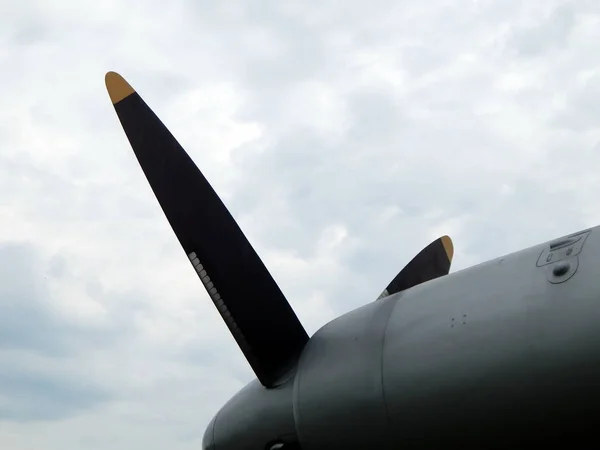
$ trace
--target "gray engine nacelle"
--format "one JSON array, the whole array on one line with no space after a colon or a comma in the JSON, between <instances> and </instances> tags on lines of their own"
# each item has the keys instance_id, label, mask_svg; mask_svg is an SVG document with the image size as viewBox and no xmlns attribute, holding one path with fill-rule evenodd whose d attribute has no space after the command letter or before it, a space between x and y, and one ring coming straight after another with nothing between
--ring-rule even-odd
<instances>
[{"instance_id":1,"label":"gray engine nacelle","mask_svg":"<svg viewBox=\"0 0 600 450\"><path fill-rule=\"evenodd\" d=\"M331 448L349 449L358 448L382 448L389 439L383 386L382 367L385 329L398 296L394 295L366 305L334 320L322 328L312 337L301 356L294 384L294 410L297 430L302 449Z\"/></svg>"},{"instance_id":2,"label":"gray engine nacelle","mask_svg":"<svg viewBox=\"0 0 600 450\"><path fill-rule=\"evenodd\" d=\"M205 434L203 447L208 450L267 450L277 443L283 444L280 449L311 448L317 445L321 448L368 448L379 441L385 443L386 413L383 397L381 363L385 327L397 296L393 296L366 305L339 318L322 327L311 339L304 350L294 376L277 388L267 390L256 379L240 391L222 408L209 425ZM373 435L382 437L375 441Z\"/></svg>"},{"instance_id":3,"label":"gray engine nacelle","mask_svg":"<svg viewBox=\"0 0 600 450\"><path fill-rule=\"evenodd\" d=\"M265 389L255 380L223 407L207 431L205 448L220 450L264 450L276 443L298 443L303 450L384 448L436 448L443 443L472 448L510 447L517 441L547 444L558 438L593 436L600 421L600 327L600 265L596 264L600 249L600 235L588 230L457 272L363 306L328 323L310 339L299 360L295 375L277 389Z\"/></svg>"},{"instance_id":4,"label":"gray engine nacelle","mask_svg":"<svg viewBox=\"0 0 600 450\"><path fill-rule=\"evenodd\" d=\"M203 440L203 449L210 450L259 450L268 449L276 443L285 443L292 444L297 442L293 411L293 377L280 386L272 389L267 389L257 380L252 381L233 396L221 409L210 422L205 432Z\"/></svg>"}]
</instances>

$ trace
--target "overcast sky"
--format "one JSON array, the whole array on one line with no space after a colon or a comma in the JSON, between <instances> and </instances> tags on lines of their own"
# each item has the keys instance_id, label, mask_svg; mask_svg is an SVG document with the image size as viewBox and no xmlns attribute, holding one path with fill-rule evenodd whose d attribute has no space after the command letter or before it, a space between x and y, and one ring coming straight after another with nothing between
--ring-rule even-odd
<instances>
[{"instance_id":1,"label":"overcast sky","mask_svg":"<svg viewBox=\"0 0 600 450\"><path fill-rule=\"evenodd\" d=\"M222 404L254 376L173 235L134 157L104 88L104 73L110 69L120 72L163 120L214 186L269 268L310 334L333 318L373 300L400 269L431 240L448 233L456 244L452 271L600 223L600 4L595 0L562 1L550 0L311 1L261 0L146 1L2 0L0 11L0 448L10 450L65 450L198 449L205 426Z\"/></svg>"}]
</instances>

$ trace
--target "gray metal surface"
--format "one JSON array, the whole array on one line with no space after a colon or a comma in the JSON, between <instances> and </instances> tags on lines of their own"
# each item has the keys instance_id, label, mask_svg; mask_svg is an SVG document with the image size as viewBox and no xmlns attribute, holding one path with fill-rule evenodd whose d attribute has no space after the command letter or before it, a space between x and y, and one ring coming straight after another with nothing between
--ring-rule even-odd
<instances>
[{"instance_id":1,"label":"gray metal surface","mask_svg":"<svg viewBox=\"0 0 600 450\"><path fill-rule=\"evenodd\" d=\"M242 389L227 402L218 413L208 427L204 435L203 448L210 449L263 450L269 442L285 442L292 443L297 441L293 414L292 399L293 377L277 388L268 389L261 385L258 380L254 380Z\"/></svg>"},{"instance_id":2,"label":"gray metal surface","mask_svg":"<svg viewBox=\"0 0 600 450\"><path fill-rule=\"evenodd\" d=\"M389 440L389 430L383 391L382 377L383 339L390 314L395 304L396 299L392 296L366 305L331 322L319 330L309 342L299 362L294 389L294 409L297 429L302 449L325 448L368 448L372 445L382 445ZM359 433L355 431L367 428L369 433Z\"/></svg>"},{"instance_id":3,"label":"gray metal surface","mask_svg":"<svg viewBox=\"0 0 600 450\"><path fill-rule=\"evenodd\" d=\"M425 448L454 445L464 448L502 448L533 444L577 443L595 437L600 415L600 295L600 233L596 231L569 239L560 238L417 286L377 302L370 303L327 324L311 338L300 359L295 376L276 392L253 382L218 413L215 424L213 448L218 450L249 449L261 450L281 437L298 438L302 449ZM214 433L209 426L207 437Z\"/></svg>"},{"instance_id":4,"label":"gray metal surface","mask_svg":"<svg viewBox=\"0 0 600 450\"><path fill-rule=\"evenodd\" d=\"M522 442L550 444L559 439L594 436L600 414L600 283L600 266L596 263L600 252L600 237L597 232L590 235L583 249L542 268L536 264L541 254L548 254L549 244L542 245L459 272L408 291L399 300L388 325L384 351L384 383L386 403L394 432L393 442L407 448L430 448L443 442L490 448L511 446ZM579 268L566 282L555 283L551 272L566 261Z\"/></svg>"}]
</instances>

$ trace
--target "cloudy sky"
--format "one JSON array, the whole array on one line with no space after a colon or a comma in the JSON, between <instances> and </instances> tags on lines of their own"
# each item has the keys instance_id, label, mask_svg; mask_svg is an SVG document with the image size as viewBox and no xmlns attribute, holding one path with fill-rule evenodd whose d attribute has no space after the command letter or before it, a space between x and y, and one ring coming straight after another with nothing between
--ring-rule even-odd
<instances>
[{"instance_id":1,"label":"cloudy sky","mask_svg":"<svg viewBox=\"0 0 600 450\"><path fill-rule=\"evenodd\" d=\"M150 190L121 129L103 84L105 71L117 70L135 87L192 156L237 219L311 334L332 318L374 299L404 264L433 239L448 233L456 243L453 271L600 223L600 4L595 0L542 0L320 1L262 0L145 1L3 0L0 5L0 416L0 448L13 450L198 449L205 426L220 405L254 376L188 262Z\"/></svg>"}]
</instances>

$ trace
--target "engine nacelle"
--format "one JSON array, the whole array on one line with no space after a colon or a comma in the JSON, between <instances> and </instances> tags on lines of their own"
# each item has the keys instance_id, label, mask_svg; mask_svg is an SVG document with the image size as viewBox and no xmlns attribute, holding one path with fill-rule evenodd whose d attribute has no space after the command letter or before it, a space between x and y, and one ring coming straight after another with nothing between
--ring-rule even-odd
<instances>
[{"instance_id":1,"label":"engine nacelle","mask_svg":"<svg viewBox=\"0 0 600 450\"><path fill-rule=\"evenodd\" d=\"M311 338L299 359L295 374L279 388L266 390L256 380L241 391L217 414L205 447L220 450L269 450L272 443L299 445L304 450L347 449L438 448L442 444L459 444L466 448L508 448L517 441L547 444L558 438L594 436L600 414L600 289L599 278L600 235L590 230L527 249L429 282L363 306L328 323Z\"/></svg>"},{"instance_id":2,"label":"engine nacelle","mask_svg":"<svg viewBox=\"0 0 600 450\"><path fill-rule=\"evenodd\" d=\"M302 449L325 448L349 449L354 448L381 448L389 439L382 371L385 329L398 296L391 296L364 306L328 323L312 337L301 356L294 384L294 410L297 430Z\"/></svg>"},{"instance_id":3,"label":"engine nacelle","mask_svg":"<svg viewBox=\"0 0 600 450\"><path fill-rule=\"evenodd\" d=\"M257 380L252 381L233 396L221 409L209 424L203 438L203 449L210 450L267 450L276 443L288 444L290 448L297 443L293 410L293 377L278 387L266 390Z\"/></svg>"}]
</instances>

